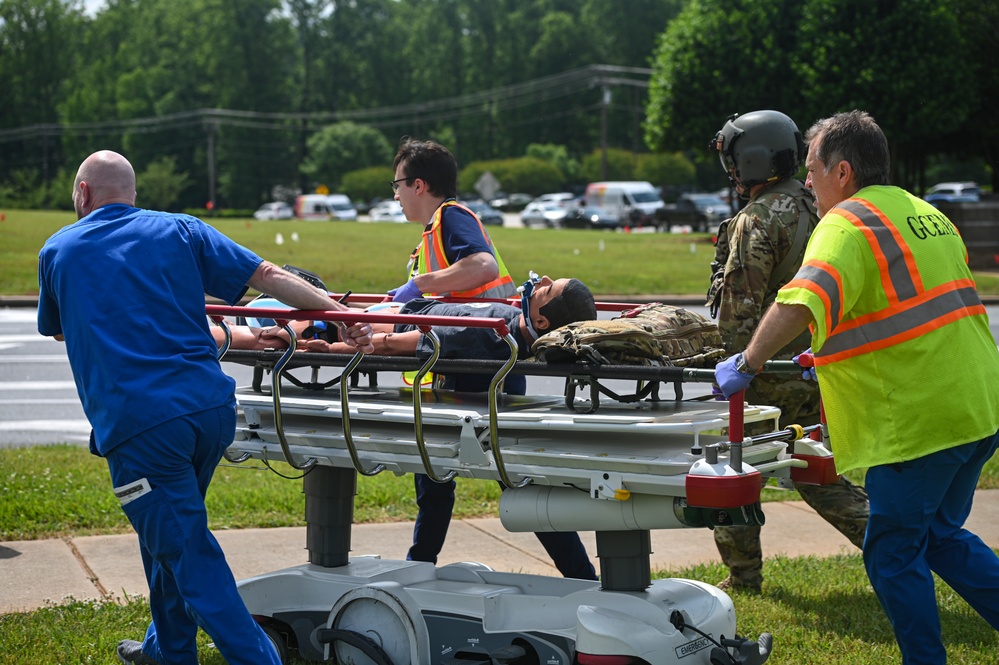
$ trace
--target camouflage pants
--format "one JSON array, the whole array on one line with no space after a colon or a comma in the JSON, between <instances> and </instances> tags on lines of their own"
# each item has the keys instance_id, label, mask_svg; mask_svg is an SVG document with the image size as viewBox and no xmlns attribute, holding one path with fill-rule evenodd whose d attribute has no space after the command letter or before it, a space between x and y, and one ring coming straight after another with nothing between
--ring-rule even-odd
<instances>
[{"instance_id":1,"label":"camouflage pants","mask_svg":"<svg viewBox=\"0 0 999 665\"><path fill-rule=\"evenodd\" d=\"M838 530L858 548L862 548L869 512L867 493L863 487L855 485L842 476L839 481L830 485L796 485L795 489L799 492L803 500L824 519ZM730 571L730 581L735 586L759 587L763 581L762 570L763 556L760 537L761 527L735 526L731 527L716 527L713 531L715 543L723 561Z\"/></svg>"}]
</instances>

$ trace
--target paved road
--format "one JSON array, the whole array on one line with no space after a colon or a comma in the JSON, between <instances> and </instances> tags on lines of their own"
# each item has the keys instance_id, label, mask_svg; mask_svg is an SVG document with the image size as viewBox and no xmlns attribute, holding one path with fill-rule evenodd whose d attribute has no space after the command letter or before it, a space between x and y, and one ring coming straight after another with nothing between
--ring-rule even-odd
<instances>
[{"instance_id":1,"label":"paved road","mask_svg":"<svg viewBox=\"0 0 999 665\"><path fill-rule=\"evenodd\" d=\"M0 309L0 448L59 443L87 444L90 427L83 413L75 388L63 344L38 335L35 327L36 311L33 307ZM529 393L534 394L563 394L562 380L529 376ZM248 385L252 378L252 369L224 362L224 369L241 385ZM994 337L999 338L999 305L988 307ZM707 389L705 384L690 384L684 388L686 397L703 394ZM621 392L634 390L634 386L624 382L610 382L610 388ZM397 376L378 377L382 385L396 385ZM704 308L691 308L705 314Z\"/></svg>"}]
</instances>

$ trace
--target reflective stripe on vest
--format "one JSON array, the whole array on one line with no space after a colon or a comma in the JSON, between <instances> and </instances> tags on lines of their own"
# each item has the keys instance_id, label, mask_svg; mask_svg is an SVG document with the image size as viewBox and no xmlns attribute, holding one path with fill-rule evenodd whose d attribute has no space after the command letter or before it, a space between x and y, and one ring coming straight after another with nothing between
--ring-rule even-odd
<instances>
[{"instance_id":1,"label":"reflective stripe on vest","mask_svg":"<svg viewBox=\"0 0 999 665\"><path fill-rule=\"evenodd\" d=\"M859 199L849 199L830 211L852 223L867 240L879 269L882 288L889 304L882 309L841 323L843 295L842 278L832 266L813 260L804 265L789 286L805 287L823 300L826 310L827 340L815 357L816 365L825 365L899 344L968 316L985 314L985 309L971 279L961 279L942 284L929 290L925 289L913 254L899 231L875 205Z\"/></svg>"},{"instance_id":2,"label":"reflective stripe on vest","mask_svg":"<svg viewBox=\"0 0 999 665\"><path fill-rule=\"evenodd\" d=\"M505 298L513 295L516 291L515 285L498 252L477 216L470 210L451 200L443 203L436 211L430 225L423 233L423 238L411 258L410 276L414 277L420 274L438 271L450 265L445 252L442 230L442 222L444 209L449 206L456 206L464 210L475 219L486 243L490 246L497 262L499 274L496 278L474 289L447 293L439 293L430 295L461 297Z\"/></svg>"}]
</instances>

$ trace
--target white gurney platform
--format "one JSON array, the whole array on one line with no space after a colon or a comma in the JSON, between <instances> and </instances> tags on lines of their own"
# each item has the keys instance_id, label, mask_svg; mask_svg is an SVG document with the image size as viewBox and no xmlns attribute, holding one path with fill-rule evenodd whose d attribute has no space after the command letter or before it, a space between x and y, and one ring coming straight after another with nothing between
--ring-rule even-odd
<instances>
[{"instance_id":1,"label":"white gurney platform","mask_svg":"<svg viewBox=\"0 0 999 665\"><path fill-rule=\"evenodd\" d=\"M555 366L532 362L446 361L233 350L223 359L258 367L253 385L236 391L241 416L228 458L278 460L303 470L309 563L240 582L240 594L276 644L309 660L382 665L497 663L552 665L762 663L769 657L769 634L756 643L736 637L734 609L729 598L717 588L687 579L651 580L651 529L763 523L758 494L766 476L828 482L834 471L830 451L799 428L743 439L743 425L763 422L775 429L779 410L734 401L659 399L658 387L672 384L677 394L682 380L710 380L711 371L671 367ZM600 583L497 572L475 562L446 566L349 556L356 474L425 473L440 482L455 477L500 481L506 488L500 502L501 522L511 531L596 531ZM496 374L487 394L377 386L377 371L434 371ZM507 396L496 389L508 372L566 377L567 396ZM599 385L602 378L636 380L636 395L623 398ZM279 323L295 318L338 318L334 313L275 311ZM310 379L281 383L288 367L312 368ZM238 309L208 307L214 321ZM319 380L328 367L341 368L340 378ZM260 381L267 371L272 375L269 390ZM359 372L368 373L368 385L360 386Z\"/></svg>"}]
</instances>

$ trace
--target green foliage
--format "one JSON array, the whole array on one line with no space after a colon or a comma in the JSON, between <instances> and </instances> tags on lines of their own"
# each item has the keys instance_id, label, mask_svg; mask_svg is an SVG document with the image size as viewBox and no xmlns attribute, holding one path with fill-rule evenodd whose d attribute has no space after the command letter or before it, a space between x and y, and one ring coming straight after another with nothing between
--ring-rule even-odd
<instances>
[{"instance_id":1,"label":"green foliage","mask_svg":"<svg viewBox=\"0 0 999 665\"><path fill-rule=\"evenodd\" d=\"M552 163L564 176L568 182L576 181L579 177L580 163L570 155L566 146L553 144L530 144L526 151L526 156L543 160Z\"/></svg>"},{"instance_id":2,"label":"green foliage","mask_svg":"<svg viewBox=\"0 0 999 665\"><path fill-rule=\"evenodd\" d=\"M536 195L561 189L566 180L565 176L554 163L534 157L517 158L479 162L474 162L460 170L458 180L458 192L475 192L475 183L484 172L491 172L499 182L502 190L510 192L523 192Z\"/></svg>"},{"instance_id":3,"label":"green foliage","mask_svg":"<svg viewBox=\"0 0 999 665\"><path fill-rule=\"evenodd\" d=\"M925 163L928 143L963 126L975 104L972 70L966 65L968 53L962 37L963 23L953 12L952 3L935 0L906 0L888 5L866 3L861 0L809 0L804 6L803 17L798 27L802 50L808 45L809 58L799 60L794 67L803 85L806 118L824 117L836 111L857 108L870 112L888 136L892 146L896 171L892 180L906 188L912 188ZM810 48L819 38L823 44L821 49ZM829 99L837 100L836 108L829 109ZM932 86L932 94L926 94L929 81ZM907 35L903 41L895 38L900 34ZM849 72L849 77L835 74Z\"/></svg>"},{"instance_id":4,"label":"green foliage","mask_svg":"<svg viewBox=\"0 0 999 665\"><path fill-rule=\"evenodd\" d=\"M793 60L812 57L795 50L822 48L814 42L799 42L797 25L804 4L799 0L738 0L734 2L719 0L691 0L661 36L654 58L645 126L646 143L654 150L704 150L708 141L722 126L730 114L770 108L781 110L802 123L810 121L811 117L801 118L801 97L813 91L803 90L794 75Z\"/></svg>"},{"instance_id":5,"label":"green foliage","mask_svg":"<svg viewBox=\"0 0 999 665\"><path fill-rule=\"evenodd\" d=\"M61 168L56 175L50 182L47 187L47 201L52 209L74 211L73 195L73 191L76 175L75 169Z\"/></svg>"},{"instance_id":6,"label":"green foliage","mask_svg":"<svg viewBox=\"0 0 999 665\"><path fill-rule=\"evenodd\" d=\"M136 175L137 204L147 208L167 211L172 210L171 206L178 200L180 193L192 182L187 174L176 172L176 158L165 156L154 161L142 172Z\"/></svg>"},{"instance_id":7,"label":"green foliage","mask_svg":"<svg viewBox=\"0 0 999 665\"><path fill-rule=\"evenodd\" d=\"M694 165L682 152L669 153L643 154L638 156L635 171L635 179L647 181L662 188L691 186L695 183L696 170Z\"/></svg>"},{"instance_id":8,"label":"green foliage","mask_svg":"<svg viewBox=\"0 0 999 665\"><path fill-rule=\"evenodd\" d=\"M36 169L23 168L11 172L9 179L0 186L0 200L5 207L27 209L33 208L40 209L45 208L45 189L41 182L40 172Z\"/></svg>"},{"instance_id":9,"label":"green foliage","mask_svg":"<svg viewBox=\"0 0 999 665\"><path fill-rule=\"evenodd\" d=\"M341 122L328 126L311 136L307 141L309 155L302 164L301 171L318 184L324 184L331 190L342 188L342 180L345 173L368 167L391 164L394 154L394 150L383 134L376 129L351 122Z\"/></svg>"},{"instance_id":10,"label":"green foliage","mask_svg":"<svg viewBox=\"0 0 999 665\"><path fill-rule=\"evenodd\" d=\"M634 153L626 150L609 147L606 151L606 174L603 173L604 156L601 150L595 150L584 157L580 169L580 174L585 181L592 182L604 180L609 181L628 181L636 179L636 171L638 164L638 156Z\"/></svg>"},{"instance_id":11,"label":"green foliage","mask_svg":"<svg viewBox=\"0 0 999 665\"><path fill-rule=\"evenodd\" d=\"M341 185L339 189L355 201L369 201L376 198L386 198L392 194L388 183L394 179L394 170L389 166L374 166L344 174Z\"/></svg>"},{"instance_id":12,"label":"green foliage","mask_svg":"<svg viewBox=\"0 0 999 665\"><path fill-rule=\"evenodd\" d=\"M990 160L994 181L999 171L999 135L992 100L999 81L995 28L999 5L979 0L904 0L893 4L827 0L632 0L626 6L607 0L430 0L426 2L278 0L147 0L104 3L92 16L83 14L79 3L62 0L5 0L0 3L0 90L0 191L9 198L14 170L37 170L46 188L60 169L74 169L93 149L108 148L124 152L139 173L166 155L195 182L180 193L176 208L203 206L213 181L217 206L249 209L273 198L275 185L308 192L320 181L335 189L343 173L375 163L306 163L308 138L335 120L371 123L393 144L402 136L435 137L454 151L461 165L523 154L531 144L564 146L570 160L578 160L602 143L602 111L606 111L606 146L635 150L645 135L654 151L684 150L693 160L730 113L769 107L783 110L805 127L816 118L853 105L865 107L885 126L897 158L900 185L922 185L923 157L934 154ZM618 82L624 77L642 78L648 65L655 66L650 91ZM572 167L556 161L568 184L585 181ZM47 193L30 207L65 206ZM594 62L620 66L620 71L589 72ZM596 113L605 84L613 102ZM215 110L239 113L224 119Z\"/></svg>"},{"instance_id":13,"label":"green foliage","mask_svg":"<svg viewBox=\"0 0 999 665\"><path fill-rule=\"evenodd\" d=\"M964 0L906 0L895 3L871 3L860 0L738 0L692 0L662 35L655 55L645 127L646 143L654 149L699 149L723 124L729 114L772 108L786 112L804 132L814 120L854 107L871 112L891 141L897 184L912 190L921 176L927 155L946 143L945 136L961 131L978 103L961 20L955 10Z\"/></svg>"}]
</instances>

